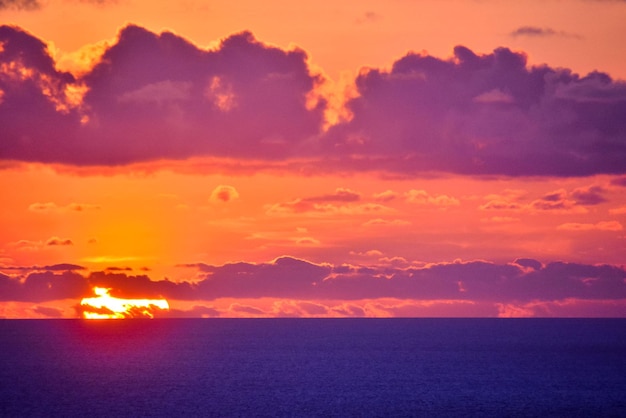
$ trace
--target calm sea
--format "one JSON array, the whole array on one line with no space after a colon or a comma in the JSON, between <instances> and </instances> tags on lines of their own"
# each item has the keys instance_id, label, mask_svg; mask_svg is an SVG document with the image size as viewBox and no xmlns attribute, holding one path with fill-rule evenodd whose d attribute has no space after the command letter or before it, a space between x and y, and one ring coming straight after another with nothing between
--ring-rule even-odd
<instances>
[{"instance_id":1,"label":"calm sea","mask_svg":"<svg viewBox=\"0 0 626 418\"><path fill-rule=\"evenodd\" d=\"M602 416L626 417L626 319L164 319L154 320L89 321L75 320L0 320L0 416L84 417L265 416L403 417L408 416L540 416L579 417Z\"/></svg>"}]
</instances>

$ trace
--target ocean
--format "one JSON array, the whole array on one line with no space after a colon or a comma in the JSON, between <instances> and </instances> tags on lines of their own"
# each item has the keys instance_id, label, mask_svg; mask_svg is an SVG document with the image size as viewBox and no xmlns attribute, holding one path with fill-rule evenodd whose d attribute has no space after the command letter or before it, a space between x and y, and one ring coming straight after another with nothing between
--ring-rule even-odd
<instances>
[{"instance_id":1,"label":"ocean","mask_svg":"<svg viewBox=\"0 0 626 418\"><path fill-rule=\"evenodd\" d=\"M76 320L0 320L0 416L5 417L195 417L466 417L470 416L519 417L626 417L626 319L276 319L173 319L98 321Z\"/></svg>"}]
</instances>

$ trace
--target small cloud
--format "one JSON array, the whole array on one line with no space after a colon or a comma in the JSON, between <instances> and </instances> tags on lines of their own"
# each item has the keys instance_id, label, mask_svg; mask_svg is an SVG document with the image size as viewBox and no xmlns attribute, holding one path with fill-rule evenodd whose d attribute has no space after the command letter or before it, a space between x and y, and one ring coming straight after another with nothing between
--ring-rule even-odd
<instances>
[{"instance_id":1,"label":"small cloud","mask_svg":"<svg viewBox=\"0 0 626 418\"><path fill-rule=\"evenodd\" d=\"M237 99L230 84L223 81L223 79L218 76L213 76L206 90L205 95L206 98L213 103L216 108L223 112L228 112L234 109L237 105Z\"/></svg>"},{"instance_id":2,"label":"small cloud","mask_svg":"<svg viewBox=\"0 0 626 418\"><path fill-rule=\"evenodd\" d=\"M505 200L501 199L496 199L490 201L485 204L480 206L479 210L506 210L517 211L522 209L522 205L518 203Z\"/></svg>"},{"instance_id":3,"label":"small cloud","mask_svg":"<svg viewBox=\"0 0 626 418\"><path fill-rule=\"evenodd\" d=\"M361 24L365 24L378 22L378 21L382 20L382 15L379 14L373 11L367 11L360 17L356 19L356 23L360 25Z\"/></svg>"},{"instance_id":4,"label":"small cloud","mask_svg":"<svg viewBox=\"0 0 626 418\"><path fill-rule=\"evenodd\" d=\"M379 193L373 195L374 199L378 201L384 202L388 202L398 197L398 193L395 192L391 190L386 190L386 191Z\"/></svg>"},{"instance_id":5,"label":"small cloud","mask_svg":"<svg viewBox=\"0 0 626 418\"><path fill-rule=\"evenodd\" d=\"M611 180L610 184L613 185L622 187L626 187L626 176L621 176L623 177L614 178L616 179Z\"/></svg>"},{"instance_id":6,"label":"small cloud","mask_svg":"<svg viewBox=\"0 0 626 418\"><path fill-rule=\"evenodd\" d=\"M514 264L534 270L538 271L539 270L543 267L542 263L537 260L533 259L525 258L519 258L514 261Z\"/></svg>"},{"instance_id":7,"label":"small cloud","mask_svg":"<svg viewBox=\"0 0 626 418\"><path fill-rule=\"evenodd\" d=\"M604 221L593 224L591 223L568 223L562 224L557 227L558 230L577 231L591 231L595 230L604 231L619 231L623 230L622 224L616 221Z\"/></svg>"},{"instance_id":8,"label":"small cloud","mask_svg":"<svg viewBox=\"0 0 626 418\"><path fill-rule=\"evenodd\" d=\"M254 316L266 316L267 313L255 307L244 305L237 303L232 303L229 308L228 311L234 314L242 314Z\"/></svg>"},{"instance_id":9,"label":"small cloud","mask_svg":"<svg viewBox=\"0 0 626 418\"><path fill-rule=\"evenodd\" d=\"M620 207L612 209L609 210L609 213L615 215L619 215L626 214L626 206L621 206L623 207Z\"/></svg>"},{"instance_id":10,"label":"small cloud","mask_svg":"<svg viewBox=\"0 0 626 418\"><path fill-rule=\"evenodd\" d=\"M131 267L118 267L112 266L114 267L107 267L105 268L105 272L120 272L129 271L129 272L133 270Z\"/></svg>"},{"instance_id":11,"label":"small cloud","mask_svg":"<svg viewBox=\"0 0 626 418\"><path fill-rule=\"evenodd\" d=\"M588 213L587 209L579 205L576 201L569 198L568 194L565 190L561 189L550 193L546 194L539 199L535 200L528 205L527 209L532 212L542 212L546 211L556 213Z\"/></svg>"},{"instance_id":12,"label":"small cloud","mask_svg":"<svg viewBox=\"0 0 626 418\"><path fill-rule=\"evenodd\" d=\"M75 0L81 3L92 4L92 5L101 6L106 6L111 5L118 4L118 0Z\"/></svg>"},{"instance_id":13,"label":"small cloud","mask_svg":"<svg viewBox=\"0 0 626 418\"><path fill-rule=\"evenodd\" d=\"M488 223L494 223L498 224L505 223L513 223L522 221L519 218L502 216L494 216L492 217L487 218L483 218L482 217L481 222Z\"/></svg>"},{"instance_id":14,"label":"small cloud","mask_svg":"<svg viewBox=\"0 0 626 418\"><path fill-rule=\"evenodd\" d=\"M533 26L522 26L511 32L509 35L514 38L521 37L554 37L554 36L580 39L582 38L579 34L574 34L563 31L557 31L551 28L544 28Z\"/></svg>"},{"instance_id":15,"label":"small cloud","mask_svg":"<svg viewBox=\"0 0 626 418\"><path fill-rule=\"evenodd\" d=\"M377 250L369 250L365 252L359 252L351 251L350 254L353 255L363 257L380 258L384 255L381 251Z\"/></svg>"},{"instance_id":16,"label":"small cloud","mask_svg":"<svg viewBox=\"0 0 626 418\"><path fill-rule=\"evenodd\" d=\"M62 310L56 308L41 306L37 306L31 310L35 313L42 316L52 318L60 318L64 315L63 314Z\"/></svg>"},{"instance_id":17,"label":"small cloud","mask_svg":"<svg viewBox=\"0 0 626 418\"><path fill-rule=\"evenodd\" d=\"M58 209L58 207L55 203L51 202L40 203L38 202L30 205L29 204L28 210L35 212L49 212L54 211Z\"/></svg>"},{"instance_id":18,"label":"small cloud","mask_svg":"<svg viewBox=\"0 0 626 418\"><path fill-rule=\"evenodd\" d=\"M27 10L29 11L41 9L42 5L39 0L0 0L0 10L14 9L17 10Z\"/></svg>"},{"instance_id":19,"label":"small cloud","mask_svg":"<svg viewBox=\"0 0 626 418\"><path fill-rule=\"evenodd\" d=\"M123 103L127 102L144 103L153 103L160 106L170 103L184 101L190 97L191 83L185 82L174 82L167 80L160 82L149 84L132 91L125 93L118 98L119 102Z\"/></svg>"},{"instance_id":20,"label":"small cloud","mask_svg":"<svg viewBox=\"0 0 626 418\"><path fill-rule=\"evenodd\" d=\"M591 186L589 187L577 188L572 192L571 196L575 199L577 204L586 205L595 205L608 201L603 195L605 191L604 187L598 186Z\"/></svg>"},{"instance_id":21,"label":"small cloud","mask_svg":"<svg viewBox=\"0 0 626 418\"><path fill-rule=\"evenodd\" d=\"M461 205L458 199L445 195L431 195L424 190L417 190L413 189L404 194L407 202L422 205L429 205L442 207L442 208Z\"/></svg>"},{"instance_id":22,"label":"small cloud","mask_svg":"<svg viewBox=\"0 0 626 418\"><path fill-rule=\"evenodd\" d=\"M406 226L411 224L411 222L403 220L397 219L392 220L388 220L380 218L376 218L368 221L363 224L363 226Z\"/></svg>"},{"instance_id":23,"label":"small cloud","mask_svg":"<svg viewBox=\"0 0 626 418\"><path fill-rule=\"evenodd\" d=\"M82 203L72 203L64 207L68 210L72 211L81 212L87 210L96 210L101 209L99 205L88 204Z\"/></svg>"},{"instance_id":24,"label":"small cloud","mask_svg":"<svg viewBox=\"0 0 626 418\"><path fill-rule=\"evenodd\" d=\"M211 194L210 199L213 202L220 203L227 203L239 198L239 194L237 190L233 187L228 185L220 185L215 188Z\"/></svg>"},{"instance_id":25,"label":"small cloud","mask_svg":"<svg viewBox=\"0 0 626 418\"><path fill-rule=\"evenodd\" d=\"M83 203L71 203L65 206L60 206L53 202L37 202L29 205L28 210L33 212L44 213L61 213L70 211L71 212L82 212L88 210L95 210L100 209L100 206L98 205Z\"/></svg>"},{"instance_id":26,"label":"small cloud","mask_svg":"<svg viewBox=\"0 0 626 418\"><path fill-rule=\"evenodd\" d=\"M473 101L477 103L498 103L505 104L514 103L514 98L510 95L505 93L499 89L494 89L487 92L478 95L478 96L474 97Z\"/></svg>"},{"instance_id":27,"label":"small cloud","mask_svg":"<svg viewBox=\"0 0 626 418\"><path fill-rule=\"evenodd\" d=\"M311 237L303 237L296 240L296 245L303 246L318 246L320 243L320 241Z\"/></svg>"},{"instance_id":28,"label":"small cloud","mask_svg":"<svg viewBox=\"0 0 626 418\"><path fill-rule=\"evenodd\" d=\"M352 202L359 201L361 197L359 193L346 188L337 188L334 193L306 198L302 199L302 201L309 202Z\"/></svg>"},{"instance_id":29,"label":"small cloud","mask_svg":"<svg viewBox=\"0 0 626 418\"><path fill-rule=\"evenodd\" d=\"M52 237L46 241L46 245L49 246L69 246L73 245L73 242L69 239L63 239L56 237Z\"/></svg>"}]
</instances>

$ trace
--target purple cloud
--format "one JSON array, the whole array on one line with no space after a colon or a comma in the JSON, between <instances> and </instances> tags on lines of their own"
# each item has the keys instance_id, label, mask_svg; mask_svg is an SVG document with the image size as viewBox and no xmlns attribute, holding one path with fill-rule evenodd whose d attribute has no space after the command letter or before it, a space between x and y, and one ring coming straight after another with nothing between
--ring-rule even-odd
<instances>
[{"instance_id":1,"label":"purple cloud","mask_svg":"<svg viewBox=\"0 0 626 418\"><path fill-rule=\"evenodd\" d=\"M558 36L581 39L580 35L574 34L569 33L564 31L557 31L551 28L544 28L533 26L522 26L511 32L510 36L515 38L518 37L547 37Z\"/></svg>"},{"instance_id":2,"label":"purple cloud","mask_svg":"<svg viewBox=\"0 0 626 418\"><path fill-rule=\"evenodd\" d=\"M309 197L301 199L302 201L307 202L323 203L334 202L354 202L359 201L361 197L360 194L349 189L341 188L337 188L335 192L331 194Z\"/></svg>"},{"instance_id":3,"label":"purple cloud","mask_svg":"<svg viewBox=\"0 0 626 418\"><path fill-rule=\"evenodd\" d=\"M444 263L429 265L423 267L367 266L317 264L289 257L283 257L271 262L258 264L240 262L218 266L202 264L195 265L205 277L196 283L189 282L153 281L146 275L129 275L125 273L93 272L82 276L69 270L61 273L51 271L30 273L23 279L0 274L0 294L2 300L28 301L39 303L50 300L73 298L79 299L90 294L93 286L110 287L112 296L127 298L164 298L176 300L214 300L222 298L276 298L305 301L378 299L385 298L420 300L450 300L492 303L524 303L572 299L589 300L615 300L626 299L626 270L620 267L607 265L592 265L558 262L543 264L533 259L518 259L512 264L499 264L483 261ZM316 307L307 306L305 310L314 312ZM203 313L211 316L212 310Z\"/></svg>"},{"instance_id":4,"label":"purple cloud","mask_svg":"<svg viewBox=\"0 0 626 418\"><path fill-rule=\"evenodd\" d=\"M597 71L583 77L568 70L545 66L528 67L525 54L501 47L483 56L459 45L450 59L410 53L395 62L391 70L364 69L355 80L358 94L346 104L353 117L323 132L325 100L311 101L322 78L309 70L306 52L267 46L245 31L225 38L216 50L204 50L172 32L154 33L133 24L122 29L116 42L108 48L92 69L80 78L58 71L44 42L16 27L0 26L0 123L3 127L0 159L64 163L78 166L99 165L115 166L143 161L208 156L253 161L261 168L280 162L284 168L302 169L301 157L313 161L305 170L380 171L406 176L430 172L469 174L576 176L626 173L626 84ZM79 101L72 92L85 92Z\"/></svg>"},{"instance_id":5,"label":"purple cloud","mask_svg":"<svg viewBox=\"0 0 626 418\"><path fill-rule=\"evenodd\" d=\"M62 311L58 309L49 307L41 306L36 306L36 307L32 309L35 313L46 317L53 318L61 318L63 315Z\"/></svg>"},{"instance_id":6,"label":"purple cloud","mask_svg":"<svg viewBox=\"0 0 626 418\"><path fill-rule=\"evenodd\" d=\"M359 169L375 168L407 174L440 171L468 174L479 174L579 176L601 173L623 173L626 169L626 111L626 83L612 80L608 75L596 72L583 77L563 69L553 69L547 66L527 67L526 55L500 47L490 54L479 55L464 47L458 45L453 59L445 60L426 55L410 53L394 63L391 71L372 69L362 71L356 80L359 96L349 101L348 106L353 115L351 120L333 127L325 138L327 150L347 157L341 164Z\"/></svg>"},{"instance_id":7,"label":"purple cloud","mask_svg":"<svg viewBox=\"0 0 626 418\"><path fill-rule=\"evenodd\" d=\"M608 200L604 197L605 189L600 186L590 186L585 188L578 188L573 191L571 195L575 199L577 204L586 205L597 205L605 202Z\"/></svg>"},{"instance_id":8,"label":"purple cloud","mask_svg":"<svg viewBox=\"0 0 626 418\"><path fill-rule=\"evenodd\" d=\"M131 24L121 31L116 43L109 47L94 68L77 81L70 74L58 72L43 42L17 28L1 26L0 41L4 46L0 56L0 62L13 72L1 72L0 87L3 93L0 105L0 122L9 129L4 132L0 158L85 165L116 165L165 158L177 159L201 155L273 159L289 157L320 131L325 103L321 101L315 106L309 105L308 96L321 79L308 70L306 53L301 50L288 51L264 45L246 31L229 37L214 51L203 50L169 31L157 34ZM81 103L72 107L65 96L70 85L84 86L86 92Z\"/></svg>"},{"instance_id":9,"label":"purple cloud","mask_svg":"<svg viewBox=\"0 0 626 418\"><path fill-rule=\"evenodd\" d=\"M616 178L612 180L611 181L611 185L626 187L626 176L624 176L622 177Z\"/></svg>"},{"instance_id":10,"label":"purple cloud","mask_svg":"<svg viewBox=\"0 0 626 418\"><path fill-rule=\"evenodd\" d=\"M43 272L34 272L29 274L22 280L18 277L11 277L0 273L0 300L7 301L24 301L41 303L39 302L72 298L73 299L80 299L89 292L90 288L85 278L81 275L73 271L64 271L60 273L52 271L45 271Z\"/></svg>"}]
</instances>

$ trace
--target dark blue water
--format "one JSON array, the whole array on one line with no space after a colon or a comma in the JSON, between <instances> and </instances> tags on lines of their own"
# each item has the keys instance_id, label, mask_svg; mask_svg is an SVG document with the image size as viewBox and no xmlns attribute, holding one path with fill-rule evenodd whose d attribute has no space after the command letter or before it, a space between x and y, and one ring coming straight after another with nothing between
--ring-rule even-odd
<instances>
[{"instance_id":1,"label":"dark blue water","mask_svg":"<svg viewBox=\"0 0 626 418\"><path fill-rule=\"evenodd\" d=\"M464 416L626 416L626 320L594 319L166 319L158 320L98 321L64 320L0 320L0 416L117 416L295 416Z\"/></svg>"}]
</instances>

